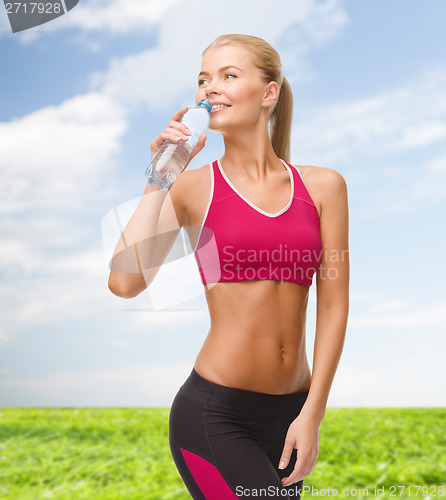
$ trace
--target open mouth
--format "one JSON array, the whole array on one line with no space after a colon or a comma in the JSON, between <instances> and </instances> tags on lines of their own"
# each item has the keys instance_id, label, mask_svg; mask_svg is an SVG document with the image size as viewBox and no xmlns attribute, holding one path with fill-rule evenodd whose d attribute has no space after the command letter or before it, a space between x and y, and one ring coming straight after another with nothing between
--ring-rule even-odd
<instances>
[{"instance_id":1,"label":"open mouth","mask_svg":"<svg viewBox=\"0 0 446 500\"><path fill-rule=\"evenodd\" d=\"M230 107L232 106L228 105L223 105L217 104L219 105L213 105L212 108L211 113L213 114L217 112L221 111Z\"/></svg>"}]
</instances>

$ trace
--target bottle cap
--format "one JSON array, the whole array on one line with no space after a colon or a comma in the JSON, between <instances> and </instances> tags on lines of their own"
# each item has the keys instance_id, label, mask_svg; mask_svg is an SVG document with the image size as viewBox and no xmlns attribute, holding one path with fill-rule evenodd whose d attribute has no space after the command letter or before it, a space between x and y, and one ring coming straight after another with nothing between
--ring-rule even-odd
<instances>
[{"instance_id":1,"label":"bottle cap","mask_svg":"<svg viewBox=\"0 0 446 500\"><path fill-rule=\"evenodd\" d=\"M212 104L209 100L205 99L202 99L197 105L197 107L201 107L205 108L208 112L209 113L211 113L212 108Z\"/></svg>"}]
</instances>

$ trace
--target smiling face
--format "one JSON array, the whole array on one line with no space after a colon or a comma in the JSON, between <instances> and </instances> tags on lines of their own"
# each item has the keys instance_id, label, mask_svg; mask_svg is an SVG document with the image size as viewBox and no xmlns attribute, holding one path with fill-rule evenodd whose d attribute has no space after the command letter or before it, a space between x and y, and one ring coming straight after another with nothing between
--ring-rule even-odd
<instances>
[{"instance_id":1,"label":"smiling face","mask_svg":"<svg viewBox=\"0 0 446 500\"><path fill-rule=\"evenodd\" d=\"M259 120L263 120L266 127L269 107L277 97L279 89L277 82L264 83L261 70L254 65L254 54L249 50L237 45L225 45L210 49L203 55L201 69L198 78L198 89L196 95L196 103L205 98L214 103L222 103L223 107L213 106L211 114L210 129L223 132L230 129L258 126Z\"/></svg>"}]
</instances>

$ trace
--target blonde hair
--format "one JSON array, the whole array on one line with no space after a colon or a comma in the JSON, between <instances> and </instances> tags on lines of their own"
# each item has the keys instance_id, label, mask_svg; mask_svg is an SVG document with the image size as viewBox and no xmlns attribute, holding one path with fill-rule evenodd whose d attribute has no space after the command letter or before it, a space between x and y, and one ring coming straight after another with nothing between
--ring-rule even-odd
<instances>
[{"instance_id":1,"label":"blonde hair","mask_svg":"<svg viewBox=\"0 0 446 500\"><path fill-rule=\"evenodd\" d=\"M267 42L261 38L249 35L237 34L225 34L218 37L203 51L202 56L210 49L226 45L239 45L251 51L255 55L254 62L255 66L262 71L264 81L267 83L274 81L278 83L280 90L279 95L274 104L270 107L270 111L268 119L268 130L274 152L280 158L288 162L290 161L290 144L293 109L293 99L291 87L289 83L282 73L282 66L280 56L276 50Z\"/></svg>"}]
</instances>

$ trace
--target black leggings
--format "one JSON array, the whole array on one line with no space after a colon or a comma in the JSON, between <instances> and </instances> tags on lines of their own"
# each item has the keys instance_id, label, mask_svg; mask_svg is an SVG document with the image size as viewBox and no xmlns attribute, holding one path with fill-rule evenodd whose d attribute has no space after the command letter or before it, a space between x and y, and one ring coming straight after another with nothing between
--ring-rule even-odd
<instances>
[{"instance_id":1,"label":"black leggings","mask_svg":"<svg viewBox=\"0 0 446 500\"><path fill-rule=\"evenodd\" d=\"M279 461L283 450L285 437L289 426L298 415L308 396L308 391L282 395L268 394L223 386L212 382L199 375L194 369L179 390L172 403L169 420L169 442L172 455L179 472L193 499L198 500L221 500L263 498L300 499L303 480L288 486L283 486L281 480L293 471L296 459L296 448L292 453L288 466L283 470L278 469Z\"/></svg>"}]
</instances>

